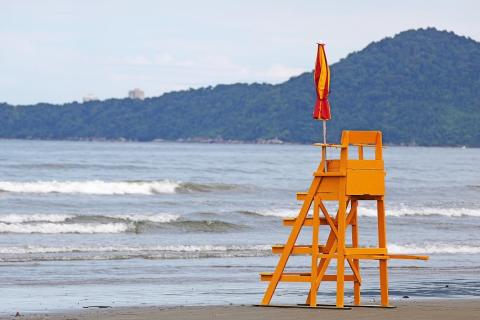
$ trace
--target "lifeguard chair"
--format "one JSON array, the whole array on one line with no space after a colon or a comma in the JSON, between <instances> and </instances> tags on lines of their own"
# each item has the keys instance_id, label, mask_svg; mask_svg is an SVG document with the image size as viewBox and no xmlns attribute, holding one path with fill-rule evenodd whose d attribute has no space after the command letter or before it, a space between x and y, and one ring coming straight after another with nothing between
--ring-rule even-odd
<instances>
[{"instance_id":1,"label":"lifeguard chair","mask_svg":"<svg viewBox=\"0 0 480 320\"><path fill-rule=\"evenodd\" d=\"M297 192L297 199L304 202L297 217L284 219L283 224L292 228L291 233L285 245L276 245L272 247L272 253L281 255L274 273L261 273L261 281L270 281L262 301L262 305L269 305L279 282L306 282L311 284L306 302L306 306L317 307L317 292L322 281L336 281L336 308L344 308L344 281L353 282L354 300L353 306L361 306L361 296L360 291L362 280L360 269L360 259L379 260L381 306L389 308L388 277L387 262L391 259L409 259L428 260L427 256L391 254L387 251L385 208L384 203L386 173L382 156L382 133L378 131L342 131L341 144L314 144L322 149L321 161L316 171L308 192ZM376 201L378 226L378 247L361 247L359 241L359 230L357 211L360 201ZM311 255L310 272L284 272L290 255ZM312 228L312 245L295 245L301 229L306 226ZM332 216L324 205L324 201L338 201L338 209L336 216ZM319 244L319 229L322 224L330 230L325 244ZM326 159L327 148L337 148L341 151L339 159L331 160ZM374 148L375 158L370 160L364 159L364 148ZM336 262L336 274L326 274L328 266L332 260ZM345 239L347 227L351 227L352 243L346 246ZM352 147L357 149L357 159L349 159L349 151ZM345 264L351 269L351 273L345 274ZM313 203L313 212L308 214Z\"/></svg>"}]
</instances>

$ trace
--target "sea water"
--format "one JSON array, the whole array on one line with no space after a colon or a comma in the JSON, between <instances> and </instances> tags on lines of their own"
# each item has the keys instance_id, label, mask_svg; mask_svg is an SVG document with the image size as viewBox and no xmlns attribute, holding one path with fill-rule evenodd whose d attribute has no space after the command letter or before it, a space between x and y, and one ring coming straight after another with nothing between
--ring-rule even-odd
<instances>
[{"instance_id":1,"label":"sea water","mask_svg":"<svg viewBox=\"0 0 480 320\"><path fill-rule=\"evenodd\" d=\"M282 226L282 218L296 215L301 204L295 200L295 192L307 190L319 160L319 149L304 145L277 145L98 142L17 141L0 141L0 312L6 313L76 309L91 306L242 304L260 303L266 284L259 281L258 272L274 270L278 257L271 254L271 244L285 243L291 228ZM480 296L480 149L401 147L387 147L384 151L387 179L386 209L389 252L430 255L430 261L392 260L389 269L391 299ZM377 246L377 234L374 204L364 201L359 206L360 241L363 246ZM377 261L362 262L363 284L363 302L379 302ZM277 303L304 303L309 284L281 283L272 302ZM335 289L332 283L325 283L319 289L319 302L334 302ZM292 257L287 265L290 270L305 270L311 264L307 257ZM346 302L353 300L351 283L346 284ZM298 240L307 244L311 236L305 231ZM321 239L325 239L328 230L320 228Z\"/></svg>"}]
</instances>

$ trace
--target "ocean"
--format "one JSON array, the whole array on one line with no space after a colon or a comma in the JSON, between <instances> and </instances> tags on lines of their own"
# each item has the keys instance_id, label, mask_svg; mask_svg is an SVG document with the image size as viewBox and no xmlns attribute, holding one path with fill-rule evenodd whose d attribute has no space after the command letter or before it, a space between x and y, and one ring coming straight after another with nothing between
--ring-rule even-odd
<instances>
[{"instance_id":1,"label":"ocean","mask_svg":"<svg viewBox=\"0 0 480 320\"><path fill-rule=\"evenodd\" d=\"M202 144L156 142L146 143L124 142L78 142L1 140L0 146L0 271L1 313L81 309L90 306L158 306L218 304L258 304L268 283L259 282L259 272L274 270L278 257L271 254L271 245L286 242L290 229L282 225L282 218L297 215L300 204L294 193L307 190L319 160L319 149L305 145ZM390 292L393 304L399 299L458 298L480 296L480 149L401 147L386 147L384 153L387 175L387 236L390 253L430 254L430 261L390 261ZM370 247L376 244L376 221L373 204L360 201L360 243ZM362 286L363 302L379 302L377 262L361 262L364 281ZM308 284L281 283L272 303L302 303L308 290ZM334 302L336 288L330 283L320 287L318 302ZM288 266L292 271L308 268L310 261L304 257L292 257ZM346 283L346 302L353 300L352 283ZM309 234L302 234L300 238L308 244ZM326 237L326 228L320 228L322 238Z\"/></svg>"}]
</instances>

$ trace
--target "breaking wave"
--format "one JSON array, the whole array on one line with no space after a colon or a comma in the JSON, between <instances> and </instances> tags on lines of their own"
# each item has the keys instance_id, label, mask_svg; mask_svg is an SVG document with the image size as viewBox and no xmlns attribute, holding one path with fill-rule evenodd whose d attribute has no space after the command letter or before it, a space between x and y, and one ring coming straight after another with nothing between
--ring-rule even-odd
<instances>
[{"instance_id":1,"label":"breaking wave","mask_svg":"<svg viewBox=\"0 0 480 320\"><path fill-rule=\"evenodd\" d=\"M37 222L63 222L74 217L74 215L62 214L33 214L29 215L23 214L9 214L5 215L0 215L0 223L14 223Z\"/></svg>"},{"instance_id":2,"label":"breaking wave","mask_svg":"<svg viewBox=\"0 0 480 320\"><path fill-rule=\"evenodd\" d=\"M403 254L476 254L480 253L480 246L457 245L453 244L427 244L423 245L407 244L402 245L398 244L389 244L388 247L389 252Z\"/></svg>"},{"instance_id":3,"label":"breaking wave","mask_svg":"<svg viewBox=\"0 0 480 320\"><path fill-rule=\"evenodd\" d=\"M391 217L410 216L435 216L458 217L480 217L480 209L458 208L443 208L425 207L421 208L405 207L398 208L386 208L386 215ZM270 217L279 217L283 218L288 217L294 217L298 215L299 209L268 209L270 210L248 211L240 211L238 212L247 215L252 215ZM357 215L367 217L376 217L377 213L376 209L371 207L365 207L359 206Z\"/></svg>"},{"instance_id":4,"label":"breaking wave","mask_svg":"<svg viewBox=\"0 0 480 320\"><path fill-rule=\"evenodd\" d=\"M476 217L480 217L480 209L458 208L443 208L425 207L421 208L405 207L398 208L386 209L386 215L395 217L402 216L436 216L459 217L465 216ZM377 214L376 209L367 207L359 207L358 212L359 216L376 217Z\"/></svg>"},{"instance_id":5,"label":"breaking wave","mask_svg":"<svg viewBox=\"0 0 480 320\"><path fill-rule=\"evenodd\" d=\"M4 262L27 261L44 261L67 260L113 260L139 258L148 259L186 259L209 258L238 257L249 257L266 256L270 255L271 246L267 245L175 245L153 246L126 246L122 245L114 246L61 246L57 247L41 246L6 247L0 248L0 261Z\"/></svg>"},{"instance_id":6,"label":"breaking wave","mask_svg":"<svg viewBox=\"0 0 480 320\"><path fill-rule=\"evenodd\" d=\"M180 192L203 192L224 191L228 191L236 189L240 188L239 187L239 186L231 184L212 183L212 184L190 183L186 182L188 183L180 183L179 187L176 189Z\"/></svg>"},{"instance_id":7,"label":"breaking wave","mask_svg":"<svg viewBox=\"0 0 480 320\"><path fill-rule=\"evenodd\" d=\"M0 223L7 223L11 224L16 223L45 222L57 223L58 222L67 222L90 221L92 222L109 220L113 221L136 222L144 221L164 223L171 222L176 220L181 216L170 214L139 214L131 213L133 214L103 215L82 215L60 214L14 214L0 215Z\"/></svg>"},{"instance_id":8,"label":"breaking wave","mask_svg":"<svg viewBox=\"0 0 480 320\"><path fill-rule=\"evenodd\" d=\"M107 195L114 195L137 194L143 195L166 194L173 194L180 185L179 183L167 180L159 181L128 181L110 182L98 180L92 180L90 181L48 181L26 182L12 182L4 181L0 182L0 191L14 193L67 193L84 194Z\"/></svg>"},{"instance_id":9,"label":"breaking wave","mask_svg":"<svg viewBox=\"0 0 480 320\"><path fill-rule=\"evenodd\" d=\"M246 228L245 226L218 220L187 220L182 218L178 215L168 214L129 214L107 215L86 215L40 214L29 215L21 214L12 214L0 216L0 233L20 233L27 234L31 233L52 234L75 233L85 234L108 233L142 233L173 230L173 231L194 232L224 232Z\"/></svg>"},{"instance_id":10,"label":"breaking wave","mask_svg":"<svg viewBox=\"0 0 480 320\"><path fill-rule=\"evenodd\" d=\"M157 245L118 245L96 246L86 245L64 246L46 246L29 245L25 246L0 247L0 262L37 261L78 260L115 260L140 258L145 259L187 259L210 258L247 257L262 257L271 255L271 245ZM389 244L388 249L390 253L405 254L476 254L480 253L480 247L463 245L441 244L428 244L424 245L406 244Z\"/></svg>"},{"instance_id":11,"label":"breaking wave","mask_svg":"<svg viewBox=\"0 0 480 320\"><path fill-rule=\"evenodd\" d=\"M15 223L10 224L4 223L0 223L0 233L37 233L50 234L73 233L89 234L100 233L120 233L125 232L134 227L124 223L115 223L99 224L87 223L83 224L75 223L37 223L33 224Z\"/></svg>"},{"instance_id":12,"label":"breaking wave","mask_svg":"<svg viewBox=\"0 0 480 320\"><path fill-rule=\"evenodd\" d=\"M98 195L126 195L130 194L145 195L167 194L197 192L228 191L237 188L237 185L223 184L218 184L185 183L168 180L150 181L104 181L100 180L78 181L57 181L52 181L15 182L7 181L0 181L0 192L19 193L43 193L89 194Z\"/></svg>"},{"instance_id":13,"label":"breaking wave","mask_svg":"<svg viewBox=\"0 0 480 320\"><path fill-rule=\"evenodd\" d=\"M178 220L167 224L162 227L166 228L170 228L186 232L225 232L244 229L248 227L236 224L218 220Z\"/></svg>"},{"instance_id":14,"label":"breaking wave","mask_svg":"<svg viewBox=\"0 0 480 320\"><path fill-rule=\"evenodd\" d=\"M55 253L78 252L136 252L147 251L151 252L158 251L181 252L205 252L212 251L221 252L250 250L259 251L271 251L271 245L255 245L251 246L233 245L172 245L150 246L124 246L120 245L118 246L73 246L55 247L35 246L13 247L0 247L0 254L15 254L38 253Z\"/></svg>"},{"instance_id":15,"label":"breaking wave","mask_svg":"<svg viewBox=\"0 0 480 320\"><path fill-rule=\"evenodd\" d=\"M258 216L271 217L280 217L284 218L289 217L295 217L298 213L298 209L277 209L279 210L273 209L267 209L269 210L251 211L239 211L239 213L246 215Z\"/></svg>"}]
</instances>

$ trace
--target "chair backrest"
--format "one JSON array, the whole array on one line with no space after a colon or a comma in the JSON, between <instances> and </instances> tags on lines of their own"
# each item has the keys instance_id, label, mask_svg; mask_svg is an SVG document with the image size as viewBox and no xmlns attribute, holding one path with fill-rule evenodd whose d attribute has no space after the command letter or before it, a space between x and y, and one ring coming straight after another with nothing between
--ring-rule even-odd
<instances>
[{"instance_id":1,"label":"chair backrest","mask_svg":"<svg viewBox=\"0 0 480 320\"><path fill-rule=\"evenodd\" d=\"M359 150L362 150L363 155L363 147L366 146L375 147L375 160L382 160L382 133L379 131L355 131L343 130L342 135L341 144L345 146L354 145L359 146Z\"/></svg>"}]
</instances>

